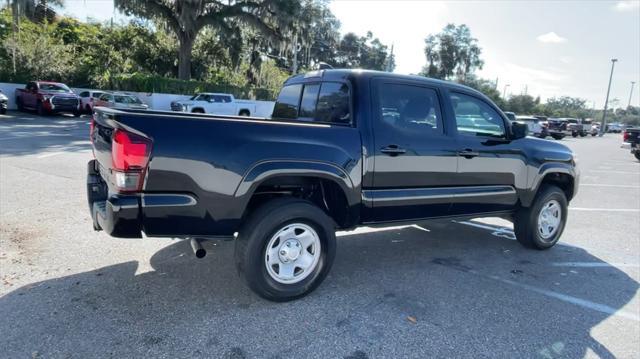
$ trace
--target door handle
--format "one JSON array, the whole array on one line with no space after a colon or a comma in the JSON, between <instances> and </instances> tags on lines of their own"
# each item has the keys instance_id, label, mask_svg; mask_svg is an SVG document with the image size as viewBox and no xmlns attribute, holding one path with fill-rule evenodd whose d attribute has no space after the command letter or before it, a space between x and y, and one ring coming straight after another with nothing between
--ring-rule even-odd
<instances>
[{"instance_id":1,"label":"door handle","mask_svg":"<svg viewBox=\"0 0 640 359\"><path fill-rule=\"evenodd\" d=\"M406 150L402 148L397 145L390 145L385 147L380 150L382 153L387 154L391 156L395 156L406 153Z\"/></svg>"},{"instance_id":2,"label":"door handle","mask_svg":"<svg viewBox=\"0 0 640 359\"><path fill-rule=\"evenodd\" d=\"M472 149L465 149L458 152L458 155L466 158L469 159L479 156L479 152L471 150Z\"/></svg>"}]
</instances>

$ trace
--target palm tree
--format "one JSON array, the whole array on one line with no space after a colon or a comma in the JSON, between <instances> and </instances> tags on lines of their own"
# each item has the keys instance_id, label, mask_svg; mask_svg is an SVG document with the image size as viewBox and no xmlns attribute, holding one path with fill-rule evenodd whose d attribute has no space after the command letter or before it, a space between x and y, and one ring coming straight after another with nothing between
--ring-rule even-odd
<instances>
[{"instance_id":1,"label":"palm tree","mask_svg":"<svg viewBox=\"0 0 640 359\"><path fill-rule=\"evenodd\" d=\"M290 16L299 5L295 0L224 0L149 0L145 1L133 0L114 0L115 6L126 14L158 21L166 25L177 37L179 42L178 67L178 74L180 79L187 80L191 78L191 64L193 44L198 34L204 27L209 26L224 34L239 36L240 32L237 24L239 23L253 27L263 34L275 40L281 38L281 29L287 26L290 20Z\"/></svg>"}]
</instances>

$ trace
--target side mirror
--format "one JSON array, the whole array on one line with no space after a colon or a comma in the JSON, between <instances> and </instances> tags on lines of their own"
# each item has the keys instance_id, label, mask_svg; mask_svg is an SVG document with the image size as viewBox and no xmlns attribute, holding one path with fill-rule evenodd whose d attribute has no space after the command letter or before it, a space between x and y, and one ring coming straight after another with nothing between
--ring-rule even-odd
<instances>
[{"instance_id":1,"label":"side mirror","mask_svg":"<svg viewBox=\"0 0 640 359\"><path fill-rule=\"evenodd\" d=\"M510 137L513 139L520 139L526 137L528 130L528 126L525 124L520 123L516 122L512 122L511 131L512 136Z\"/></svg>"}]
</instances>

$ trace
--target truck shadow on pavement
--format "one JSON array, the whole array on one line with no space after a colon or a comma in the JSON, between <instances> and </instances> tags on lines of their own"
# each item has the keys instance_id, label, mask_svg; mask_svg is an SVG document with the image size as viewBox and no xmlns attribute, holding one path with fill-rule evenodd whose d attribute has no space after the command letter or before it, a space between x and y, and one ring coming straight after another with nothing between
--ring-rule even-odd
<instances>
[{"instance_id":1,"label":"truck shadow on pavement","mask_svg":"<svg viewBox=\"0 0 640 359\"><path fill-rule=\"evenodd\" d=\"M623 272L579 248L561 245L544 252L526 250L513 240L497 237L485 229L453 224L445 229L430 228L430 233L415 227L339 237L337 258L331 273L324 283L311 295L290 303L272 303L258 298L245 287L234 270L232 242L208 242L209 255L202 260L195 259L187 242L178 242L159 251L150 260L153 270L140 272L137 262L132 261L24 286L0 298L0 347L6 357L231 357L338 357L353 358L388 357L584 357L588 350L603 358L615 356L591 336L592 329L607 318L617 323L619 340L628 343L637 340L638 318L622 309L636 294L638 283Z\"/></svg>"},{"instance_id":2,"label":"truck shadow on pavement","mask_svg":"<svg viewBox=\"0 0 640 359\"><path fill-rule=\"evenodd\" d=\"M66 152L89 151L91 148L89 140L89 124L90 118L85 115L78 118L68 115L38 116L30 113L10 112L6 115L0 115L0 154L16 156L36 154L49 151L62 151Z\"/></svg>"}]
</instances>

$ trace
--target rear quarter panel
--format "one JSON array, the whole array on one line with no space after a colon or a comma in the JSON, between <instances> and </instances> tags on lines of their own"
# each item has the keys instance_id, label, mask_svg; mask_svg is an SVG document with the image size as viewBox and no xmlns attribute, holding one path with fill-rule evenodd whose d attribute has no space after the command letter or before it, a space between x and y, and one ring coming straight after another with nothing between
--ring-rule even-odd
<instances>
[{"instance_id":1,"label":"rear quarter panel","mask_svg":"<svg viewBox=\"0 0 640 359\"><path fill-rule=\"evenodd\" d=\"M214 119L197 116L154 115L150 116L123 115L117 121L153 139L152 153L143 193L185 193L193 196L197 200L197 205L167 208L157 207L143 208L144 228L147 235L228 235L236 231L246 205L259 182L273 176L298 173L296 169L291 167L291 163L318 163L336 169L359 194L361 172L361 144L358 130L351 127L289 123L259 120L232 120ZM281 169L274 172L272 166L263 166L265 162Z\"/></svg>"}]
</instances>

